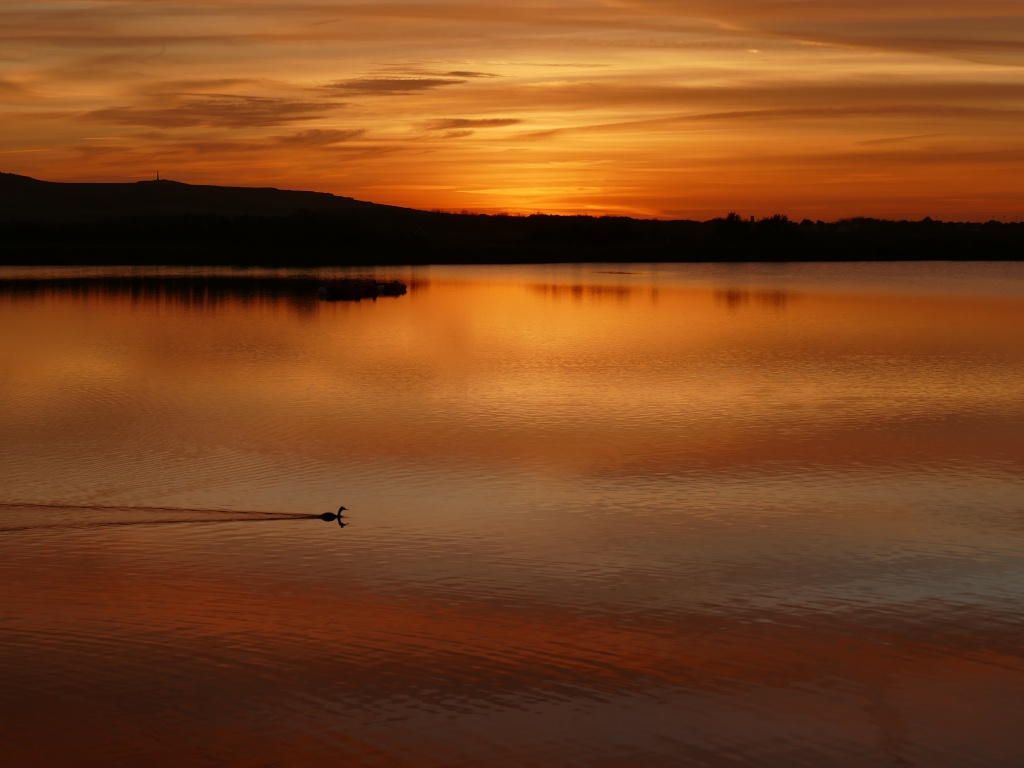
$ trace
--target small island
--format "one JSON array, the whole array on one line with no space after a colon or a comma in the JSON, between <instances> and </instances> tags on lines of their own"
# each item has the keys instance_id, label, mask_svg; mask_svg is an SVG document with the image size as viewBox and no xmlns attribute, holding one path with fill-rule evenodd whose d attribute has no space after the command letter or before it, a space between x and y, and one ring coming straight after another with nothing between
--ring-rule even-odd
<instances>
[{"instance_id":1,"label":"small island","mask_svg":"<svg viewBox=\"0 0 1024 768\"><path fill-rule=\"evenodd\" d=\"M405 283L395 280L385 282L372 279L356 278L350 278L332 282L330 287L322 286L318 289L318 297L320 301L358 301L364 299L374 299L385 296L399 296L407 293L407 287Z\"/></svg>"}]
</instances>

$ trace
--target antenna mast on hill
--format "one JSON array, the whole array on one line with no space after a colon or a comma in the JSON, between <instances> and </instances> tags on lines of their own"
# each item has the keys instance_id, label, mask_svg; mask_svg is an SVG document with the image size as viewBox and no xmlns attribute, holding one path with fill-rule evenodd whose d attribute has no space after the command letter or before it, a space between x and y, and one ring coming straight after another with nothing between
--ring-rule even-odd
<instances>
[{"instance_id":1,"label":"antenna mast on hill","mask_svg":"<svg viewBox=\"0 0 1024 768\"><path fill-rule=\"evenodd\" d=\"M159 181L160 179L159 171L157 171L156 174L156 181Z\"/></svg>"}]
</instances>

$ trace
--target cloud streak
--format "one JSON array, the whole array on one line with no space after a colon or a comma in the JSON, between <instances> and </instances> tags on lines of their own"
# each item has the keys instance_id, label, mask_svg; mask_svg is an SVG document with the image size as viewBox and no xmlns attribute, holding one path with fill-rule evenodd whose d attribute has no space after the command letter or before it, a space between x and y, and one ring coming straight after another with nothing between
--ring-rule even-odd
<instances>
[{"instance_id":1,"label":"cloud streak","mask_svg":"<svg viewBox=\"0 0 1024 768\"><path fill-rule=\"evenodd\" d=\"M331 130L319 129L311 129L293 134L273 137L273 141L279 145L291 147L328 147L357 138L366 133L365 129L342 130L336 129Z\"/></svg>"},{"instance_id":2,"label":"cloud streak","mask_svg":"<svg viewBox=\"0 0 1024 768\"><path fill-rule=\"evenodd\" d=\"M127 106L109 107L85 113L84 119L104 123L172 129L201 126L235 128L270 127L311 120L337 107L337 104L235 95L210 95L181 98L165 106Z\"/></svg>"},{"instance_id":3,"label":"cloud streak","mask_svg":"<svg viewBox=\"0 0 1024 768\"><path fill-rule=\"evenodd\" d=\"M427 126L428 130L449 130L506 127L519 124L522 120L511 118L488 118L480 119L449 118L431 121Z\"/></svg>"},{"instance_id":4,"label":"cloud streak","mask_svg":"<svg viewBox=\"0 0 1024 768\"><path fill-rule=\"evenodd\" d=\"M331 90L335 91L368 95L399 95L410 94L442 87L461 84L466 81L462 79L430 77L364 77L354 79L335 81L326 87Z\"/></svg>"}]
</instances>

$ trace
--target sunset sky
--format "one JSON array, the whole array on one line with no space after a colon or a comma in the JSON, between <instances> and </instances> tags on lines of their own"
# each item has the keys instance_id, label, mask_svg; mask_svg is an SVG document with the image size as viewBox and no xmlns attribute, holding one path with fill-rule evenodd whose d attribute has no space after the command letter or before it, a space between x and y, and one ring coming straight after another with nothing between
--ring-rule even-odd
<instances>
[{"instance_id":1,"label":"sunset sky","mask_svg":"<svg viewBox=\"0 0 1024 768\"><path fill-rule=\"evenodd\" d=\"M468 0L390 2L189 0L5 0L0 7L0 170L56 181L131 181L161 176L191 183L311 189L396 205L453 210L617 214L665 218L709 218L729 212L827 220L859 215L907 218L1024 219L1024 3L1018 0L526 0L514 3Z\"/></svg>"}]
</instances>

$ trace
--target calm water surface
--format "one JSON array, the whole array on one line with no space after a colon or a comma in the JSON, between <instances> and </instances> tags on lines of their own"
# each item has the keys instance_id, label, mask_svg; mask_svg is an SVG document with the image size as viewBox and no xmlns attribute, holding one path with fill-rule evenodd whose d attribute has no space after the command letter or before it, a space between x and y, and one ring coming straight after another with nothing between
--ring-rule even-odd
<instances>
[{"instance_id":1,"label":"calm water surface","mask_svg":"<svg viewBox=\"0 0 1024 768\"><path fill-rule=\"evenodd\" d=\"M552 266L394 270L377 276L408 281L408 295L358 303L317 303L314 289L344 272L0 270L0 741L4 766L539 765L620 766L1020 766L1024 760L1024 264L803 266ZM348 527L309 517L348 506Z\"/></svg>"}]
</instances>

